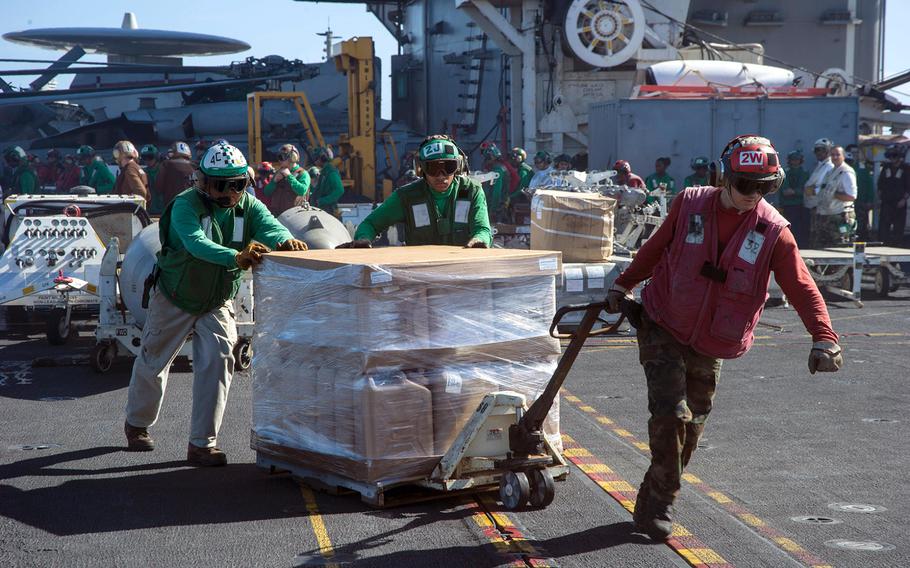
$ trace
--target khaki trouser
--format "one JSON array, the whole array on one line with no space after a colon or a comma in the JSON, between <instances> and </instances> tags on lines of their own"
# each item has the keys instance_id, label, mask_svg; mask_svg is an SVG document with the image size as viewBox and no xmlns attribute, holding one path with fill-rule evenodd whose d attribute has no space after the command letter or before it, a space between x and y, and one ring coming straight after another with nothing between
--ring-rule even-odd
<instances>
[{"instance_id":1,"label":"khaki trouser","mask_svg":"<svg viewBox=\"0 0 910 568\"><path fill-rule=\"evenodd\" d=\"M660 502L673 503L679 494L682 474L696 448L699 439L705 428L705 422L712 409L715 391L720 375L722 360L703 355L680 343L667 331L657 324L642 309L642 321L637 331L641 363L646 374L650 417L648 424L651 463L639 491L648 491L648 497Z\"/></svg>"},{"instance_id":2,"label":"khaki trouser","mask_svg":"<svg viewBox=\"0 0 910 568\"><path fill-rule=\"evenodd\" d=\"M194 333L192 342L194 376L190 442L199 447L214 447L221 424L234 368L233 348L237 340L237 334L232 301L227 301L222 306L202 315L190 314L173 305L163 294L156 290L151 295L147 318L142 334L142 349L134 364L129 389L126 417L128 423L137 427L149 427L157 421L164 395L170 366L185 342L190 332Z\"/></svg>"}]
</instances>

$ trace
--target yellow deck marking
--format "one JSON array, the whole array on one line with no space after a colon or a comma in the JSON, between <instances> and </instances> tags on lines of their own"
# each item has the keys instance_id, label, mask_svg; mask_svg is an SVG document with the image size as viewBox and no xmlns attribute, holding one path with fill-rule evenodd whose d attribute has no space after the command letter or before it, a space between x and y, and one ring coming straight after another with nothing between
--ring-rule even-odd
<instances>
[{"instance_id":1,"label":"yellow deck marking","mask_svg":"<svg viewBox=\"0 0 910 568\"><path fill-rule=\"evenodd\" d=\"M750 513L744 513L738 517L739 519L751 527L761 527L765 526L765 522L754 515Z\"/></svg>"},{"instance_id":2,"label":"yellow deck marking","mask_svg":"<svg viewBox=\"0 0 910 568\"><path fill-rule=\"evenodd\" d=\"M615 423L612 420L605 416L598 416L597 418L598 422L599 422L606 425L611 425Z\"/></svg>"},{"instance_id":3,"label":"yellow deck marking","mask_svg":"<svg viewBox=\"0 0 910 568\"><path fill-rule=\"evenodd\" d=\"M794 552L795 551L800 551L803 549L799 545L790 539L785 537L780 537L772 539L783 548L788 551Z\"/></svg>"},{"instance_id":4,"label":"yellow deck marking","mask_svg":"<svg viewBox=\"0 0 910 568\"><path fill-rule=\"evenodd\" d=\"M321 555L329 561L326 566L332 568L340 568L338 564L333 561L334 557L334 551L333 546L327 532L322 516L319 512L314 493L308 486L300 485L301 492L305 500L309 519L318 544Z\"/></svg>"},{"instance_id":5,"label":"yellow deck marking","mask_svg":"<svg viewBox=\"0 0 910 568\"><path fill-rule=\"evenodd\" d=\"M569 448L565 449L563 453L565 457L592 457L592 454L587 449L581 448Z\"/></svg>"},{"instance_id":6,"label":"yellow deck marking","mask_svg":"<svg viewBox=\"0 0 910 568\"><path fill-rule=\"evenodd\" d=\"M585 473L613 473L613 470L609 468L606 464L599 463L595 464L579 464L578 467Z\"/></svg>"},{"instance_id":7,"label":"yellow deck marking","mask_svg":"<svg viewBox=\"0 0 910 568\"><path fill-rule=\"evenodd\" d=\"M722 493L718 492L710 492L706 494L719 503L729 503L732 501L727 496Z\"/></svg>"},{"instance_id":8,"label":"yellow deck marking","mask_svg":"<svg viewBox=\"0 0 910 568\"><path fill-rule=\"evenodd\" d=\"M601 481L597 482L599 486L605 490L610 491L635 491L635 488L625 481L619 480L621 481Z\"/></svg>"},{"instance_id":9,"label":"yellow deck marking","mask_svg":"<svg viewBox=\"0 0 910 568\"><path fill-rule=\"evenodd\" d=\"M597 411L592 407L587 405L581 405L583 406L579 406L579 409L585 412L592 413Z\"/></svg>"},{"instance_id":10,"label":"yellow deck marking","mask_svg":"<svg viewBox=\"0 0 910 568\"><path fill-rule=\"evenodd\" d=\"M618 436L629 438L634 437L632 433L624 429L618 428L617 428L613 430Z\"/></svg>"},{"instance_id":11,"label":"yellow deck marking","mask_svg":"<svg viewBox=\"0 0 910 568\"><path fill-rule=\"evenodd\" d=\"M704 548L689 549L694 554L703 562L715 564L720 563L724 563L725 561L721 556L711 549Z\"/></svg>"},{"instance_id":12,"label":"yellow deck marking","mask_svg":"<svg viewBox=\"0 0 910 568\"><path fill-rule=\"evenodd\" d=\"M693 474L689 473L683 473L682 478L686 481L692 484L697 484L702 483L702 480Z\"/></svg>"}]
</instances>

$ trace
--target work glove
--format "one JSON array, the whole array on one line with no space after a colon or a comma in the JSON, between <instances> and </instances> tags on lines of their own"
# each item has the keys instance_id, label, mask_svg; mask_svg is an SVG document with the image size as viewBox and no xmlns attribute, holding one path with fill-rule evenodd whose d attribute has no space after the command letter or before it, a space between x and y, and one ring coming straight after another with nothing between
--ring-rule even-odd
<instances>
[{"instance_id":1,"label":"work glove","mask_svg":"<svg viewBox=\"0 0 910 568\"><path fill-rule=\"evenodd\" d=\"M336 249L357 248L372 248L371 240L366 239L358 239L342 244L335 247Z\"/></svg>"},{"instance_id":2,"label":"work glove","mask_svg":"<svg viewBox=\"0 0 910 568\"><path fill-rule=\"evenodd\" d=\"M606 299L607 305L607 313L613 314L620 313L622 300L634 301L634 297L631 291L625 289L618 285L614 284L608 292Z\"/></svg>"},{"instance_id":3,"label":"work glove","mask_svg":"<svg viewBox=\"0 0 910 568\"><path fill-rule=\"evenodd\" d=\"M475 237L470 239L463 248L489 248L488 244L483 240L479 239Z\"/></svg>"},{"instance_id":4,"label":"work glove","mask_svg":"<svg viewBox=\"0 0 910 568\"><path fill-rule=\"evenodd\" d=\"M817 371L824 372L837 372L843 365L842 349L837 343L823 341L813 343L808 360L808 367L812 375Z\"/></svg>"},{"instance_id":5,"label":"work glove","mask_svg":"<svg viewBox=\"0 0 910 568\"><path fill-rule=\"evenodd\" d=\"M304 251L308 250L308 246L305 242L292 238L285 241L277 246L276 250L281 251Z\"/></svg>"},{"instance_id":6,"label":"work glove","mask_svg":"<svg viewBox=\"0 0 910 568\"><path fill-rule=\"evenodd\" d=\"M235 255L236 261L239 267L244 270L248 270L253 266L261 263L264 254L268 253L270 249L259 243L255 242L251 242L240 252Z\"/></svg>"}]
</instances>

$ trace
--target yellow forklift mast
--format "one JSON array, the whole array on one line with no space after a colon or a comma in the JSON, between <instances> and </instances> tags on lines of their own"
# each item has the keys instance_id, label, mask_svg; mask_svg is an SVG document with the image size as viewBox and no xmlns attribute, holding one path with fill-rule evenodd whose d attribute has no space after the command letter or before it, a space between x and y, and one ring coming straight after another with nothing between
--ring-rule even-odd
<instances>
[{"instance_id":1,"label":"yellow forklift mast","mask_svg":"<svg viewBox=\"0 0 910 568\"><path fill-rule=\"evenodd\" d=\"M262 148L262 107L265 102L271 100L288 100L292 102L297 111L306 134L309 147L325 146L325 142L306 95L302 92L279 92L255 92L247 94L248 112L248 159L251 164L256 164L262 161L263 157Z\"/></svg>"}]
</instances>

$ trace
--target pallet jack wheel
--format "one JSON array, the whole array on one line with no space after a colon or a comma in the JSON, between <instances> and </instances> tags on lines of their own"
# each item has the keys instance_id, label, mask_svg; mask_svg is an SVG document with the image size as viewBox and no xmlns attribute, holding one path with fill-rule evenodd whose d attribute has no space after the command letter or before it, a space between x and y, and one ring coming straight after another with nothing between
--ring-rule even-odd
<instances>
[{"instance_id":1,"label":"pallet jack wheel","mask_svg":"<svg viewBox=\"0 0 910 568\"><path fill-rule=\"evenodd\" d=\"M246 339L241 339L235 346L233 352L235 360L235 371L245 371L249 369L252 363L253 351L250 340Z\"/></svg>"},{"instance_id":2,"label":"pallet jack wheel","mask_svg":"<svg viewBox=\"0 0 910 568\"><path fill-rule=\"evenodd\" d=\"M47 320L46 331L48 342L52 345L62 345L66 343L70 337L71 325L66 316L66 308L54 308L51 312Z\"/></svg>"},{"instance_id":3,"label":"pallet jack wheel","mask_svg":"<svg viewBox=\"0 0 910 568\"><path fill-rule=\"evenodd\" d=\"M531 493L529 480L526 474L522 472L507 471L501 476L499 491L500 499L504 507L508 510L517 510L524 507L528 501Z\"/></svg>"},{"instance_id":4,"label":"pallet jack wheel","mask_svg":"<svg viewBox=\"0 0 910 568\"><path fill-rule=\"evenodd\" d=\"M105 373L110 370L116 357L116 347L109 343L97 343L93 348L90 359L90 364L93 370L97 373Z\"/></svg>"},{"instance_id":5,"label":"pallet jack wheel","mask_svg":"<svg viewBox=\"0 0 910 568\"><path fill-rule=\"evenodd\" d=\"M545 508L553 501L555 494L555 483L553 477L548 469L539 469L531 471L529 475L530 481L530 503L532 507L539 508Z\"/></svg>"},{"instance_id":6,"label":"pallet jack wheel","mask_svg":"<svg viewBox=\"0 0 910 568\"><path fill-rule=\"evenodd\" d=\"M887 268L879 267L875 274L874 285L874 290L877 296L881 298L887 298L892 289L891 279L891 275Z\"/></svg>"}]
</instances>

